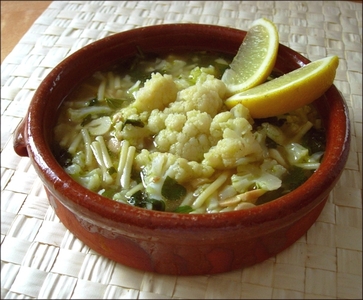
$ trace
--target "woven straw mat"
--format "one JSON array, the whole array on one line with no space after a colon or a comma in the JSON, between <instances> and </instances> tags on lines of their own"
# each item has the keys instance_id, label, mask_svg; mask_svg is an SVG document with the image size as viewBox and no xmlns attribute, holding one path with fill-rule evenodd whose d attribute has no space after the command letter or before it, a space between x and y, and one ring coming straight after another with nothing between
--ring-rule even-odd
<instances>
[{"instance_id":1,"label":"woven straw mat","mask_svg":"<svg viewBox=\"0 0 363 300\"><path fill-rule=\"evenodd\" d=\"M143 1L54 1L36 21L1 65L1 297L8 299L35 299L46 298L69 299L93 298L102 299L110 298L139 299L195 298L292 299L362 299L362 4L346 1ZM264 16L276 23L280 36L280 42L312 60L332 55L338 55L340 62L334 83L346 99L349 109L352 128L352 143L349 158L341 178L329 197L328 202L318 220L306 234L287 250L255 266L227 273L210 276L169 276L144 272L126 267L97 254L72 235L59 220L49 205L41 182L27 157L21 158L14 153L12 141L15 128L25 115L33 94L45 76L61 61L75 51L92 42L115 33L147 25L167 23L198 23L219 25L247 30L252 21Z\"/></svg>"}]
</instances>

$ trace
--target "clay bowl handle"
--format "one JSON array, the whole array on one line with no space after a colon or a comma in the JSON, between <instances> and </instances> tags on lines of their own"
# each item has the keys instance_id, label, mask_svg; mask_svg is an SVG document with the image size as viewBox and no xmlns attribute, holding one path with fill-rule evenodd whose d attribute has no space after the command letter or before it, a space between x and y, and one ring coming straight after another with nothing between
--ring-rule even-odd
<instances>
[{"instance_id":1,"label":"clay bowl handle","mask_svg":"<svg viewBox=\"0 0 363 300\"><path fill-rule=\"evenodd\" d=\"M26 125L25 127L26 123L25 121L26 119L25 117L20 123L16 129L14 134L13 143L13 147L15 151L19 156L28 157L29 157L27 148L26 143L25 133Z\"/></svg>"}]
</instances>

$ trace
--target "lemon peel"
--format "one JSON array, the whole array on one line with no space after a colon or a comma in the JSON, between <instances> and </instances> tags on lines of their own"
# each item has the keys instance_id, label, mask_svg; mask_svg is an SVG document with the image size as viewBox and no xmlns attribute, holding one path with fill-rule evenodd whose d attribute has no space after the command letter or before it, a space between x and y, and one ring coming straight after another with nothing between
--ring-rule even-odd
<instances>
[{"instance_id":1,"label":"lemon peel","mask_svg":"<svg viewBox=\"0 0 363 300\"><path fill-rule=\"evenodd\" d=\"M284 114L308 104L312 102L323 95L333 83L336 74L336 70L339 64L339 58L336 56L330 56L309 63L300 68L247 90L236 94L226 99L225 104L230 108L240 103L249 109L250 113L253 118L264 118Z\"/></svg>"}]
</instances>

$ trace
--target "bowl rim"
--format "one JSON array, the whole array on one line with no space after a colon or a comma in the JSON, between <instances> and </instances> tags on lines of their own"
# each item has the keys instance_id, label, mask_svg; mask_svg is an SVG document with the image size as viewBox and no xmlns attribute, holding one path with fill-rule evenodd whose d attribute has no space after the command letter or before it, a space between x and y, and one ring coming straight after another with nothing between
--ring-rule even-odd
<instances>
[{"instance_id":1,"label":"bowl rim","mask_svg":"<svg viewBox=\"0 0 363 300\"><path fill-rule=\"evenodd\" d=\"M45 141L41 117L43 113L40 109L43 94L52 90L56 83L57 76L79 56L98 49L105 43L111 45L116 41L140 33L146 34L162 30L172 30L179 32L194 30L201 32L206 30L215 31L221 34L226 31L238 33L244 37L247 31L216 25L182 23L145 26L125 31L100 39L78 50L59 63L46 77L40 84L33 97L26 118L26 129L27 147L29 156L35 164L38 173L47 187L52 192L71 210L79 206L103 218L144 227L158 227L162 228L171 224L185 228L214 228L230 226L232 227L242 223L252 226L258 223L273 222L278 218L292 218L297 211L303 211L308 212L318 205L317 198L321 200L326 197L340 176L346 162L349 150L350 140L350 126L348 109L344 99L341 94L334 85L322 96L332 100L332 110L329 116L329 124L333 124L331 118L344 121L334 125L335 133L334 140L339 143L334 147L328 147L333 141L333 136L329 139L324 159L317 171L302 185L290 193L265 204L243 210L217 213L187 214L149 210L114 201L90 191L73 180L57 162ZM296 64L301 66L310 62L307 58L280 43L279 50L283 53L291 53L290 58ZM66 196L60 191L70 187L76 187L69 190ZM334 168L338 170L334 173L330 172Z\"/></svg>"}]
</instances>

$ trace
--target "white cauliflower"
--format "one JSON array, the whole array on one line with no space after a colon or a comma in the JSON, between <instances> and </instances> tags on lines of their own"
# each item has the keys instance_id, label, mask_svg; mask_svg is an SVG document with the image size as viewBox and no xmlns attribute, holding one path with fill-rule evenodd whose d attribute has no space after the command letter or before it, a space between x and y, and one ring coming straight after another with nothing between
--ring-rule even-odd
<instances>
[{"instance_id":1,"label":"white cauliflower","mask_svg":"<svg viewBox=\"0 0 363 300\"><path fill-rule=\"evenodd\" d=\"M211 146L209 138L209 130L212 119L209 114L195 110L184 113L177 113L169 114L165 120L165 128L158 133L155 138L154 143L158 151L163 152L169 152L178 156L186 159L189 161L195 161L199 162L203 159L203 155Z\"/></svg>"},{"instance_id":2,"label":"white cauliflower","mask_svg":"<svg viewBox=\"0 0 363 300\"><path fill-rule=\"evenodd\" d=\"M221 109L223 105L223 98L226 92L226 88L223 82L215 78L211 75L206 75L194 85L178 92L177 99L163 110L159 108L151 111L147 126L151 132L155 133L154 143L158 151L163 152L169 152L191 161L195 161L200 162L203 158L203 154L209 150L212 145L210 138L210 126L213 118Z\"/></svg>"},{"instance_id":3,"label":"white cauliflower","mask_svg":"<svg viewBox=\"0 0 363 300\"><path fill-rule=\"evenodd\" d=\"M215 78L211 75L207 75L206 80L204 81L197 81L196 84L189 87L180 91L178 94L176 101L170 104L170 110L173 112L185 112L193 110L197 110L208 113L210 116L214 117L221 109L223 105L223 99L225 95L227 90L225 85L222 81Z\"/></svg>"},{"instance_id":4,"label":"white cauliflower","mask_svg":"<svg viewBox=\"0 0 363 300\"><path fill-rule=\"evenodd\" d=\"M180 184L182 184L187 181L197 178L209 178L215 170L209 166L205 166L196 162L191 162L174 154L168 153L153 152L151 153L144 148L140 153L136 155L134 163L134 168L141 171L143 183L149 196L153 197L156 199L161 199L161 190L165 180L167 177L171 177Z\"/></svg>"},{"instance_id":5,"label":"white cauliflower","mask_svg":"<svg viewBox=\"0 0 363 300\"><path fill-rule=\"evenodd\" d=\"M156 153L167 153L178 158L178 166L183 165L185 170L189 168L186 162L202 163L203 168L222 169L229 169L244 163L257 160L262 158L262 148L252 132L252 119L247 108L240 104L236 106L230 111L220 112L223 107L223 98L226 92L226 88L223 82L208 74L199 77L194 85L177 92L171 77L154 73L152 77L136 95L136 100L126 112L129 117L136 118L135 111L148 111L149 117L142 132L140 128L135 128L135 134L144 132L149 132L153 139ZM183 175L175 175L173 179L182 180ZM160 100L157 96L165 98ZM168 94L165 92L174 90Z\"/></svg>"},{"instance_id":6,"label":"white cauliflower","mask_svg":"<svg viewBox=\"0 0 363 300\"><path fill-rule=\"evenodd\" d=\"M136 108L131 105L122 109L114 115L112 119L113 123L119 123L119 122L123 123L127 120L139 120L142 122L146 123L148 120L150 113L149 111L138 112Z\"/></svg>"},{"instance_id":7,"label":"white cauliflower","mask_svg":"<svg viewBox=\"0 0 363 300\"><path fill-rule=\"evenodd\" d=\"M238 104L229 111L218 114L213 120L211 127L211 136L218 141L216 145L211 147L209 151L204 154L203 164L209 165L216 169L223 169L235 167L244 162L249 162L259 160L263 158L263 152L259 143L252 132L252 126L248 120L249 119L248 110L240 104Z\"/></svg>"},{"instance_id":8,"label":"white cauliflower","mask_svg":"<svg viewBox=\"0 0 363 300\"><path fill-rule=\"evenodd\" d=\"M245 193L252 188L259 189L266 191L270 191L275 190L281 187L282 180L281 179L287 170L282 166L278 164L275 160L269 158L264 160L262 164L258 166L252 164L237 168L237 174L232 175L231 179L232 185L238 193Z\"/></svg>"},{"instance_id":9,"label":"white cauliflower","mask_svg":"<svg viewBox=\"0 0 363 300\"><path fill-rule=\"evenodd\" d=\"M175 101L178 91L175 83L171 75L164 74L164 76L159 73L153 73L150 79L146 81L144 87L140 88L140 90L135 93L135 102L131 105L140 112L145 111L151 111L154 109L163 109L171 102Z\"/></svg>"},{"instance_id":10,"label":"white cauliflower","mask_svg":"<svg viewBox=\"0 0 363 300\"><path fill-rule=\"evenodd\" d=\"M150 117L149 115L147 127L149 128L149 130L155 134L159 133L162 129L165 129L165 121L168 115L161 110L157 109L155 109L150 112Z\"/></svg>"}]
</instances>

